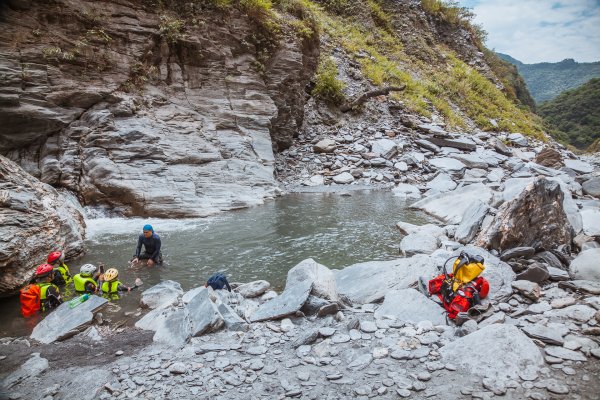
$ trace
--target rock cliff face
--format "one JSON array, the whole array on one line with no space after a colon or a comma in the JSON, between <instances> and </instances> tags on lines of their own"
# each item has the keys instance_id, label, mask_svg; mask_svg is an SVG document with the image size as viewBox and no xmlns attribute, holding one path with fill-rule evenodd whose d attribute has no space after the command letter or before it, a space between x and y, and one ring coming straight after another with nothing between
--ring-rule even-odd
<instances>
[{"instance_id":1,"label":"rock cliff face","mask_svg":"<svg viewBox=\"0 0 600 400\"><path fill-rule=\"evenodd\" d=\"M67 188L77 194L82 204L104 206L126 215L182 217L203 216L220 211L253 205L277 194L273 170L274 161L273 148L288 146L302 121L306 84L312 75L318 58L318 39L299 39L292 35L281 35L266 58L255 38L256 22L234 9L224 11L204 10L193 23L181 26L171 12L148 7L148 2L134 1L84 2L64 0L47 2L11 1L1 5L0 70L4 77L0 85L0 119L4 122L0 138L0 153L17 162L29 173L50 185Z\"/></svg>"},{"instance_id":2,"label":"rock cliff face","mask_svg":"<svg viewBox=\"0 0 600 400\"><path fill-rule=\"evenodd\" d=\"M35 265L44 262L48 252L63 248L68 258L76 256L83 252L83 244L85 223L81 214L69 201L52 187L39 181L28 174L16 164L0 155L0 295L11 293L19 289L22 284L31 278Z\"/></svg>"}]
</instances>

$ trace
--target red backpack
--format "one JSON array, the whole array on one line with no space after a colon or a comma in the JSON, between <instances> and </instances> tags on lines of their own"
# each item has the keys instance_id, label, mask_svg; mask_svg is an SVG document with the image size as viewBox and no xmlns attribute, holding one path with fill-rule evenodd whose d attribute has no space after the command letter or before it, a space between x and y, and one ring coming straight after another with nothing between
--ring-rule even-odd
<instances>
[{"instance_id":1,"label":"red backpack","mask_svg":"<svg viewBox=\"0 0 600 400\"><path fill-rule=\"evenodd\" d=\"M40 310L41 306L41 291L39 286L35 284L30 284L23 288L20 292L21 312L24 317L30 317L36 314Z\"/></svg>"}]
</instances>

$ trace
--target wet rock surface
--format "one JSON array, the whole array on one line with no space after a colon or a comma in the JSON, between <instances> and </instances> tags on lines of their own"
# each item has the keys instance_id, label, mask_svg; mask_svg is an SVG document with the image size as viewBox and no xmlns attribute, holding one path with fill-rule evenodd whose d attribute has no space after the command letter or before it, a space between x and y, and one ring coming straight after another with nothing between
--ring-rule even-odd
<instances>
[{"instance_id":1,"label":"wet rock surface","mask_svg":"<svg viewBox=\"0 0 600 400\"><path fill-rule=\"evenodd\" d=\"M36 265L46 261L47 254L61 248L69 259L82 254L84 250L85 224L82 214L68 198L53 188L28 174L16 164L0 155L0 238L0 296L10 295L16 292L32 278Z\"/></svg>"}]
</instances>

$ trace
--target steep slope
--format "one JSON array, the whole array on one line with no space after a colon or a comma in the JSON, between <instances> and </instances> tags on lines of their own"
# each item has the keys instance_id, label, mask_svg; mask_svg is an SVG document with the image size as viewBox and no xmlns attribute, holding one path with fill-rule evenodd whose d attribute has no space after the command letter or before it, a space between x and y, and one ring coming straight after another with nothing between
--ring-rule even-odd
<instances>
[{"instance_id":1,"label":"steep slope","mask_svg":"<svg viewBox=\"0 0 600 400\"><path fill-rule=\"evenodd\" d=\"M596 77L600 77L600 62L588 63L579 63L570 58L557 63L547 63L525 64L508 55L497 53L499 57L515 65L520 73L523 77L531 94L537 103L539 103L550 100L554 98L564 91L575 88Z\"/></svg>"},{"instance_id":2,"label":"steep slope","mask_svg":"<svg viewBox=\"0 0 600 400\"><path fill-rule=\"evenodd\" d=\"M138 0L89 1L57 0L46 2L14 1L1 4L0 69L6 78L0 84L0 115L4 124L0 137L0 151L43 182L73 191L83 205L104 207L123 215L179 217L200 216L259 203L278 194L274 153L287 149L297 137L314 126L334 124L346 118L337 106L328 107L315 89L332 82L340 103L372 90L395 86L406 89L378 99L385 112L409 121L415 116L456 131L518 132L544 138L538 119L518 103L515 89L488 65L477 29L472 26L464 9L437 1L279 0L204 0L199 2ZM367 122L379 114L357 110L349 118ZM314 75L319 63L322 73Z\"/></svg>"},{"instance_id":3,"label":"steep slope","mask_svg":"<svg viewBox=\"0 0 600 400\"><path fill-rule=\"evenodd\" d=\"M551 134L556 138L564 142L572 145L580 149L585 149L600 138L600 78L595 78L575 89L569 90L562 93L553 100L543 103L539 107L539 114L543 116Z\"/></svg>"}]
</instances>

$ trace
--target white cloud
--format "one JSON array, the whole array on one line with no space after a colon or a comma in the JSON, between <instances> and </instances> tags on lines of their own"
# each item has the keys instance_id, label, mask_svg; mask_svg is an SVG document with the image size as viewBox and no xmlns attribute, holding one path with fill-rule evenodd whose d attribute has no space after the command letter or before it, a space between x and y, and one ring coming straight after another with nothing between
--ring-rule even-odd
<instances>
[{"instance_id":1,"label":"white cloud","mask_svg":"<svg viewBox=\"0 0 600 400\"><path fill-rule=\"evenodd\" d=\"M556 62L570 57L580 62L600 61L600 2L596 0L560 0L556 1L540 0L467 0L459 2L464 6L472 7L476 15L474 22L482 25L488 33L487 47L509 55L525 63Z\"/></svg>"}]
</instances>

